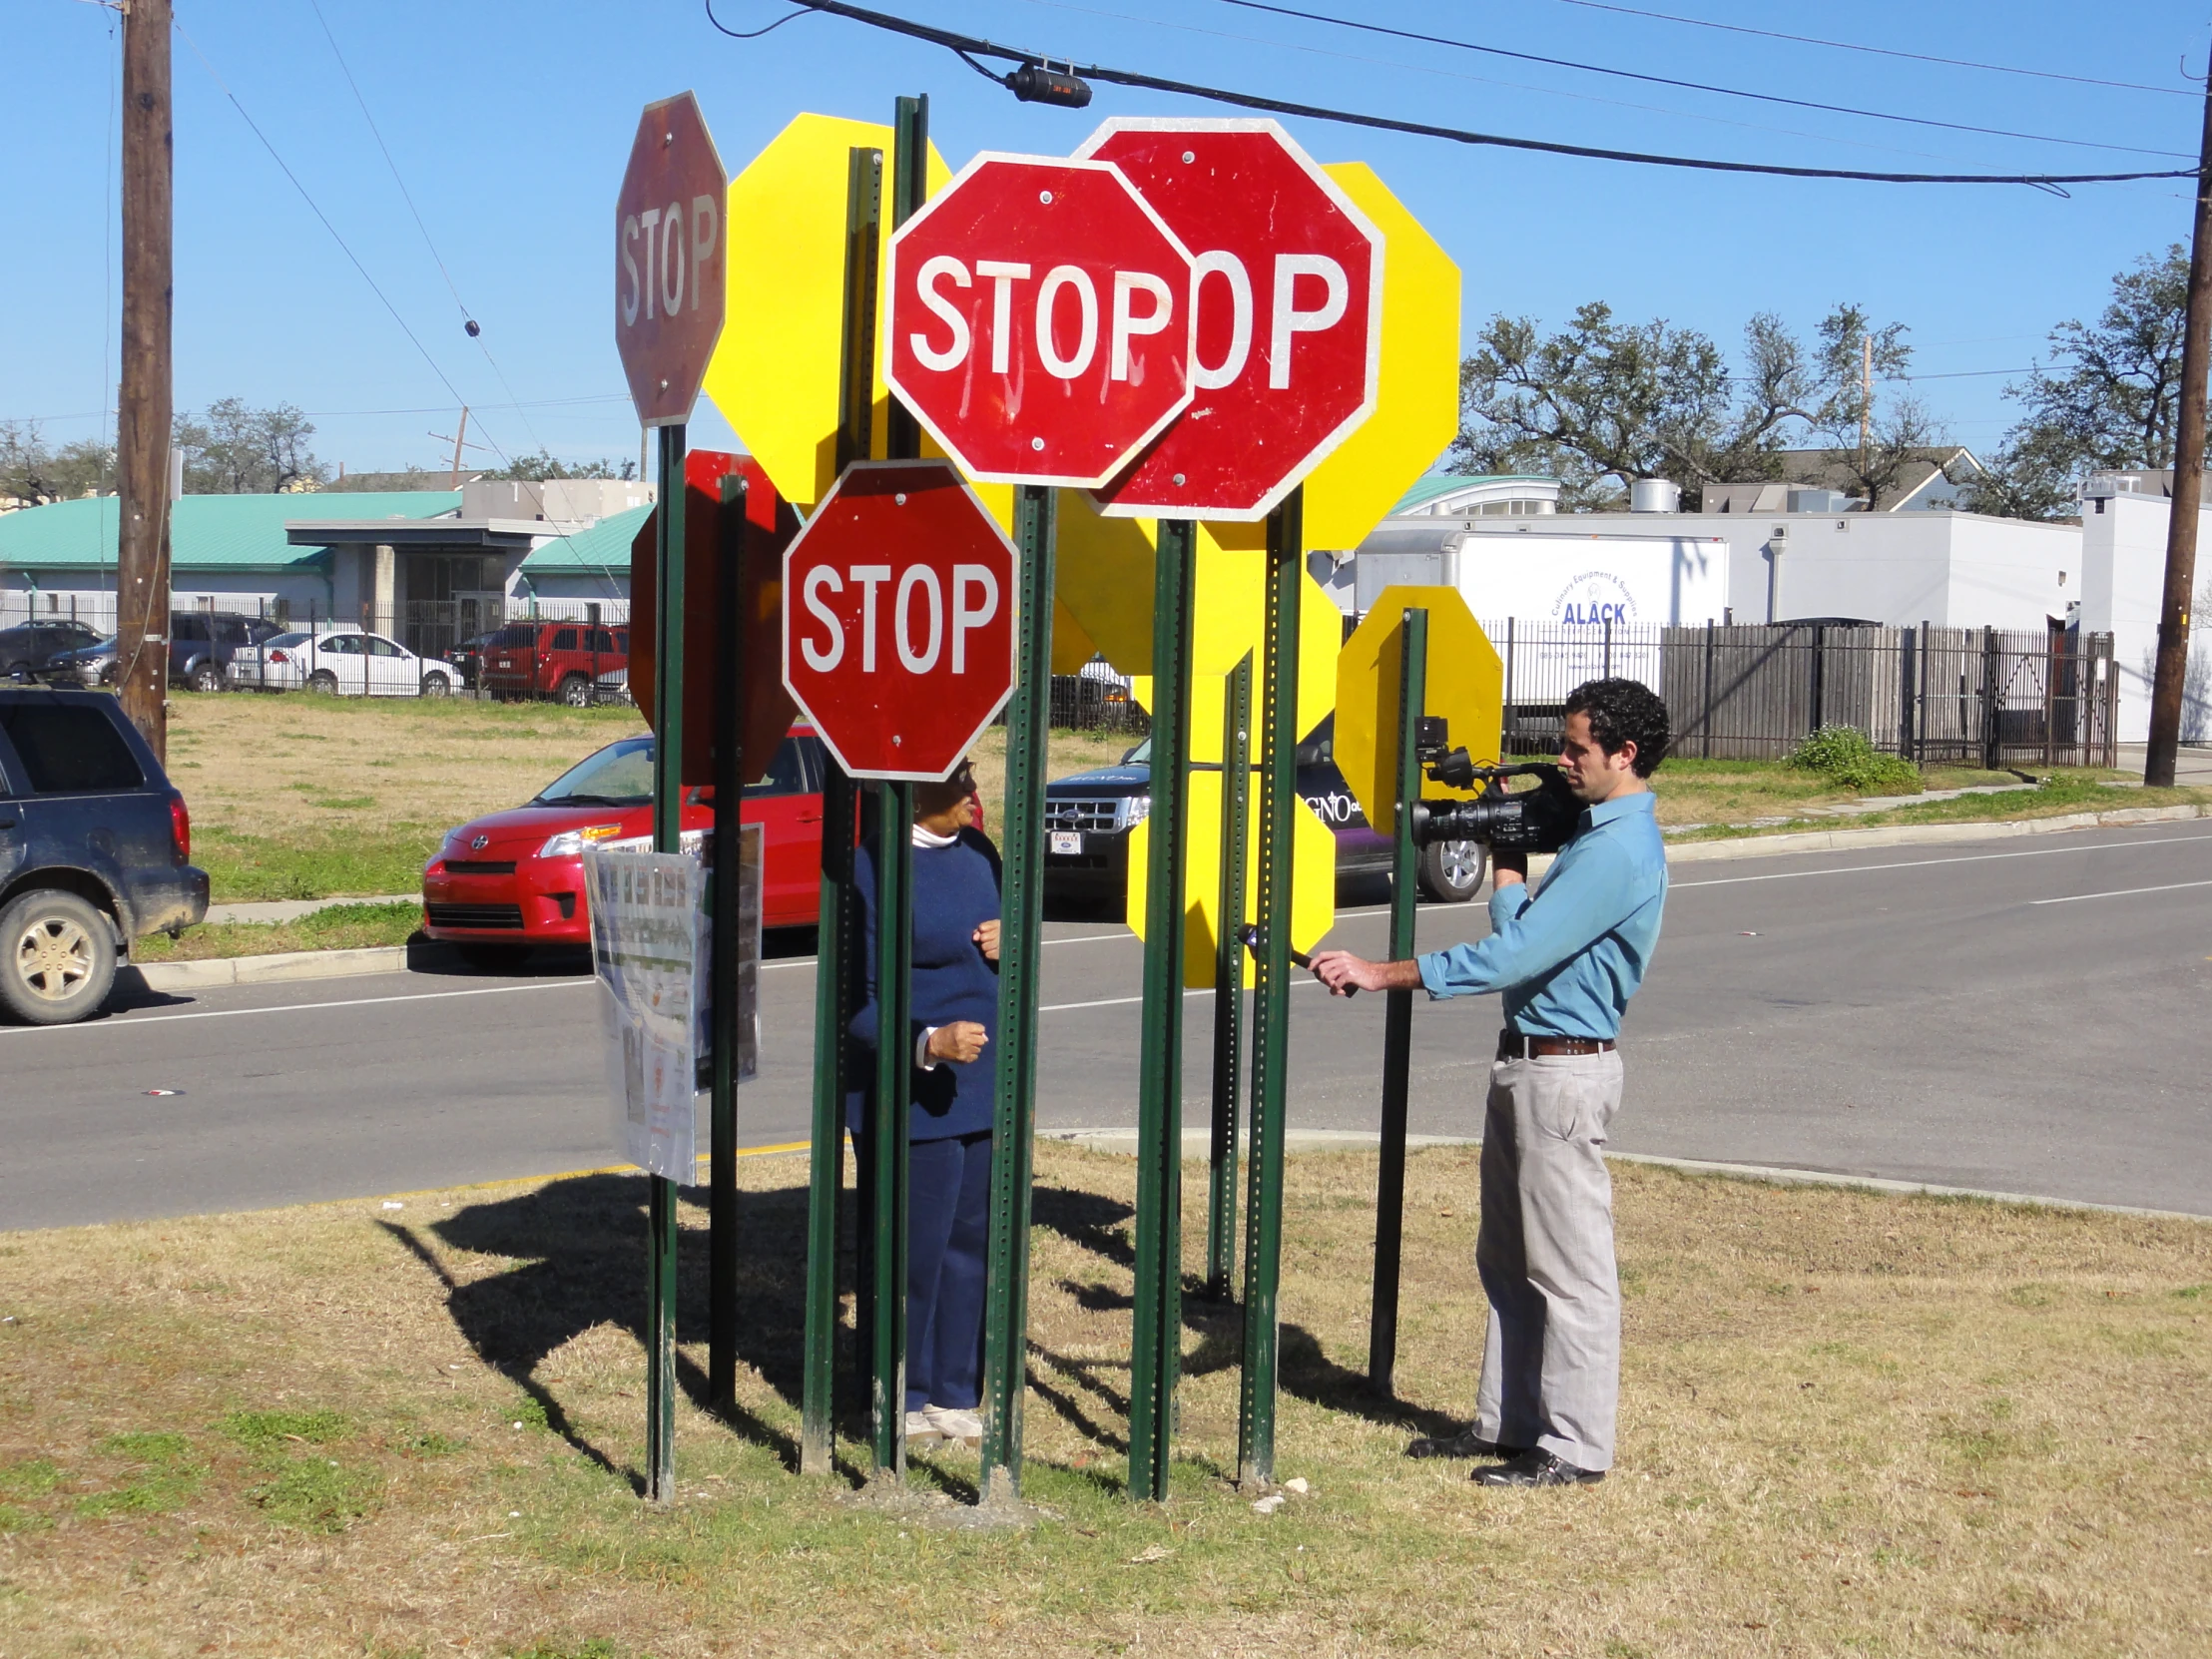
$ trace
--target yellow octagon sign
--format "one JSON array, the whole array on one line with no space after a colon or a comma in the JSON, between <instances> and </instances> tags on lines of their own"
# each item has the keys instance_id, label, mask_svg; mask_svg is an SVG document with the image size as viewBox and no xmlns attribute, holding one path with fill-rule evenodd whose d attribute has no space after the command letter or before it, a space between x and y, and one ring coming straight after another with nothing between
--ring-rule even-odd
<instances>
[{"instance_id":1,"label":"yellow octagon sign","mask_svg":"<svg viewBox=\"0 0 2212 1659\"><path fill-rule=\"evenodd\" d=\"M1396 748L1403 611L1425 607L1429 616L1423 714L1447 719L1449 745L1463 746L1478 765L1499 760L1502 722L1502 662L1455 588L1437 586L1390 586L1380 596L1338 656L1335 760L1374 829L1384 835L1394 833ZM1469 799L1423 776L1421 794L1424 799Z\"/></svg>"},{"instance_id":2,"label":"yellow octagon sign","mask_svg":"<svg viewBox=\"0 0 2212 1659\"><path fill-rule=\"evenodd\" d=\"M1371 418L1349 436L1305 481L1305 539L1309 549L1353 550L1452 442L1459 428L1459 354L1460 275L1442 249L1365 163L1325 165L1325 170L1385 237L1383 323L1378 405Z\"/></svg>"},{"instance_id":3,"label":"yellow octagon sign","mask_svg":"<svg viewBox=\"0 0 2212 1659\"><path fill-rule=\"evenodd\" d=\"M879 261L890 237L889 178L894 136L891 126L802 113L729 186L727 324L708 365L703 388L786 499L805 505L819 501L834 478L846 228L848 152L855 147L879 149L885 156L885 178ZM878 371L873 383L875 454L882 455L887 393ZM949 171L932 146L926 175L931 195L949 181Z\"/></svg>"}]
</instances>

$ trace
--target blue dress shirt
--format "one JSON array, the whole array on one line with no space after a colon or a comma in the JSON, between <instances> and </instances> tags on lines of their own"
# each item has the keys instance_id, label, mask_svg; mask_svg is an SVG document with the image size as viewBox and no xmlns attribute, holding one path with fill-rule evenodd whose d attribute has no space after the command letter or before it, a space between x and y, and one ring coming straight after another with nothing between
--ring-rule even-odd
<instances>
[{"instance_id":1,"label":"blue dress shirt","mask_svg":"<svg viewBox=\"0 0 2212 1659\"><path fill-rule=\"evenodd\" d=\"M1501 992L1506 1026L1522 1035L1617 1038L1622 1014L1646 971L1659 934L1668 873L1651 793L1639 791L1586 809L1573 835L1536 888L1517 882L1495 889L1490 901L1491 935L1417 957L1422 983L1432 998Z\"/></svg>"}]
</instances>

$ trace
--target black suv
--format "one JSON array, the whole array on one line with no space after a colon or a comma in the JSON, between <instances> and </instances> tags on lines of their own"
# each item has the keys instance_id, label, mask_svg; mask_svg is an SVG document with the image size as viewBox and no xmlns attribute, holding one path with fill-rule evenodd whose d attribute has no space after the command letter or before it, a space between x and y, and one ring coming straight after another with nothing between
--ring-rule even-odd
<instances>
[{"instance_id":1,"label":"black suv","mask_svg":"<svg viewBox=\"0 0 2212 1659\"><path fill-rule=\"evenodd\" d=\"M0 630L0 676L31 676L48 667L57 656L97 644L103 636L89 626L70 618L37 619Z\"/></svg>"},{"instance_id":2,"label":"black suv","mask_svg":"<svg viewBox=\"0 0 2212 1659\"><path fill-rule=\"evenodd\" d=\"M175 932L204 919L210 880L190 859L190 821L184 802L114 696L88 692L0 687L0 1008L24 1023L60 1024L90 1016L105 1004L129 941L159 931Z\"/></svg>"},{"instance_id":3,"label":"black suv","mask_svg":"<svg viewBox=\"0 0 2212 1659\"><path fill-rule=\"evenodd\" d=\"M1120 764L1052 781L1045 790L1046 892L1049 897L1119 904L1126 897L1129 830L1150 812L1150 739L1125 753ZM1374 830L1334 759L1334 717L1332 713L1297 748L1296 786L1308 806L1335 835L1337 876L1387 874L1393 861L1393 842ZM1457 903L1471 898L1482 880L1482 855L1476 843L1438 843L1421 850L1416 867L1421 894L1433 900ZM1257 834L1257 806L1252 821Z\"/></svg>"}]
</instances>

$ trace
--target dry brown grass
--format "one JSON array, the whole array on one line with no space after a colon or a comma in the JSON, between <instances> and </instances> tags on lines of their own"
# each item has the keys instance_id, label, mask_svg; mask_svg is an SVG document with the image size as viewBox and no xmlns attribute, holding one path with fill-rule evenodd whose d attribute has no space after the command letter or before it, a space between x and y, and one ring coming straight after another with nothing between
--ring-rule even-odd
<instances>
[{"instance_id":1,"label":"dry brown grass","mask_svg":"<svg viewBox=\"0 0 2212 1659\"><path fill-rule=\"evenodd\" d=\"M2196 1655L2212 1644L2212 1401L2206 1389L2212 1227L2186 1222L1748 1185L1629 1167L1617 1172L1628 1335L1620 1465L1598 1488L1537 1494L1477 1490L1457 1467L1403 1461L1404 1435L1466 1410L1481 1310L1469 1268L1473 1154L1432 1150L1411 1160L1400 1404L1361 1393L1373 1161L1353 1154L1291 1160L1280 1473L1314 1483L1278 1515L1258 1516L1224 1478L1235 1460L1235 1317L1189 1304L1179 1462L1168 1503L1131 1507L1120 1494L1128 1325L1130 1160L1040 1148L1026 1493L1052 1515L1023 1534L965 1534L850 1502L850 1477L807 1483L786 1471L796 1425L798 1161L746 1163L740 1409L728 1427L684 1407L678 1504L657 1514L632 1495L640 1437L641 1181L614 1174L223 1218L10 1236L0 1246L0 1653L641 1654L1439 1651L1590 1656L1783 1654ZM687 1232L684 1382L698 1384L705 1251ZM971 1459L921 1457L915 1484L964 1491Z\"/></svg>"}]
</instances>

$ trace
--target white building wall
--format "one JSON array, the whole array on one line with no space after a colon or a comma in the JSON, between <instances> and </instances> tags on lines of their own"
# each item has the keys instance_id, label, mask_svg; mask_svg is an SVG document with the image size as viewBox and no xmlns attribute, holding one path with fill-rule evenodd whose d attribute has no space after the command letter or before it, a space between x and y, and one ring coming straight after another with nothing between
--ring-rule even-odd
<instances>
[{"instance_id":1,"label":"white building wall","mask_svg":"<svg viewBox=\"0 0 2212 1659\"><path fill-rule=\"evenodd\" d=\"M2169 521L2169 502L2163 497L2122 493L2083 501L2081 623L2084 630L2112 632L2119 701L2118 741L2146 742ZM2212 742L2212 641L2205 640L2197 612L2212 609L2212 580L2202 579L2192 612L2191 670L2185 683L2182 736L2184 742ZM2212 543L2212 510L2199 518L2199 547Z\"/></svg>"}]
</instances>

